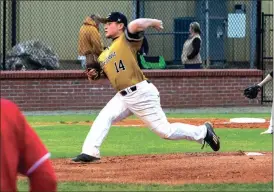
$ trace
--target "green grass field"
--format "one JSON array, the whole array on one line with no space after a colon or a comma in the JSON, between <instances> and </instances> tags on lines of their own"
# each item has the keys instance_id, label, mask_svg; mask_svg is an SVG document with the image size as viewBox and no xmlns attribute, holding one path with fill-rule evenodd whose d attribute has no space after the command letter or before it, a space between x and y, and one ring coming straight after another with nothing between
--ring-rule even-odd
<instances>
[{"instance_id":1,"label":"green grass field","mask_svg":"<svg viewBox=\"0 0 274 192\"><path fill-rule=\"evenodd\" d=\"M166 113L167 117L172 118L231 118L246 117L265 118L269 119L271 114L267 113L236 113L229 114L231 113L225 114L218 114L214 113L206 114L208 113L194 114L189 113L187 114L174 114ZM91 121L95 119L96 118L96 114L92 114L88 115L84 114L83 115L79 114L75 115L65 115L61 116L57 115L53 116L54 115L36 116L27 116L27 118L30 123L39 122L61 122L59 121L65 122L70 121L74 122L79 121ZM130 119L135 119L136 117L131 115Z\"/></svg>"},{"instance_id":2,"label":"green grass field","mask_svg":"<svg viewBox=\"0 0 274 192\"><path fill-rule=\"evenodd\" d=\"M200 146L196 142L184 141L175 141L163 140L149 130L150 129L130 127L131 128L112 127L106 139L101 148L101 154L103 157L108 156L130 155L137 154L157 154L182 152L204 152L211 151L209 147L201 151ZM145 185L94 183L83 183L61 182L58 185L58 191L272 191L272 183L240 184L194 184L170 186L168 185ZM57 124L54 126L45 126L41 125L33 126L36 131L52 154L52 158L69 158L73 157L81 152L83 142L90 128L88 125L77 125ZM220 136L222 144L221 152L232 151L272 151L272 137L269 135L258 135L264 129L216 129L217 134ZM95 115L67 115L65 116L28 116L27 118L30 124L38 123L56 122L87 121L94 120ZM251 117L270 118L270 114L168 114L167 117L208 118L223 118L246 117ZM25 191L28 189L27 182L23 181L19 181L19 191Z\"/></svg>"}]
</instances>

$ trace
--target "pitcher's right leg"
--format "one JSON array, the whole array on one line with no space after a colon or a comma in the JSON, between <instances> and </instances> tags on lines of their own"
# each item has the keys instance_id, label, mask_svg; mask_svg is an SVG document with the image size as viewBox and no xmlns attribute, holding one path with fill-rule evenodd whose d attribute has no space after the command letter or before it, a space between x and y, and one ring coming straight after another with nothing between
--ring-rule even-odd
<instances>
[{"instance_id":1,"label":"pitcher's right leg","mask_svg":"<svg viewBox=\"0 0 274 192\"><path fill-rule=\"evenodd\" d=\"M119 121L133 114L125 106L123 101L121 101L119 95L116 94L101 111L94 121L88 134L84 142L82 149L82 153L76 157L72 159L73 161L78 162L90 162L101 159L100 158L100 147L108 133L112 123Z\"/></svg>"}]
</instances>

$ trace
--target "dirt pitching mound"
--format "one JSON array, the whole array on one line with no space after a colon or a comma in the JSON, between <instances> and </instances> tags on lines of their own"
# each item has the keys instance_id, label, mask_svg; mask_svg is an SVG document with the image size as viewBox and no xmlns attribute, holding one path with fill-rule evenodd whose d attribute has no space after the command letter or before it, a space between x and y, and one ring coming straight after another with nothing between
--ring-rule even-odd
<instances>
[{"instance_id":1,"label":"dirt pitching mound","mask_svg":"<svg viewBox=\"0 0 274 192\"><path fill-rule=\"evenodd\" d=\"M152 183L173 185L178 184L203 183L262 183L272 181L272 153L262 153L265 155L259 156L247 156L242 152L237 152L233 153L196 153L174 154L152 155L136 155L130 156L104 157L99 161L88 164L73 163L70 159L54 159L53 162L56 172L59 181L71 181L94 182L121 183L138 183L147 184Z\"/></svg>"}]
</instances>

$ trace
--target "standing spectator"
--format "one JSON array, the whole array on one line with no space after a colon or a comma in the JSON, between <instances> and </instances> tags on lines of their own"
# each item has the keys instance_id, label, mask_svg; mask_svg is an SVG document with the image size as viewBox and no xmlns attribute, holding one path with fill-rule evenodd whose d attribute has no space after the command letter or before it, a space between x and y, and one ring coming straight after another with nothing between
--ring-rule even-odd
<instances>
[{"instance_id":1,"label":"standing spectator","mask_svg":"<svg viewBox=\"0 0 274 192\"><path fill-rule=\"evenodd\" d=\"M149 49L149 47L148 42L146 37L144 36L142 45L139 51L137 52L140 54L144 55L148 55Z\"/></svg>"},{"instance_id":2,"label":"standing spectator","mask_svg":"<svg viewBox=\"0 0 274 192\"><path fill-rule=\"evenodd\" d=\"M185 65L185 69L200 69L202 64L202 60L200 54L201 43L201 39L200 35L201 33L200 26L198 22L192 22L190 25L189 30L190 34L189 37L184 44L181 57L182 63L183 64Z\"/></svg>"},{"instance_id":3,"label":"standing spectator","mask_svg":"<svg viewBox=\"0 0 274 192\"><path fill-rule=\"evenodd\" d=\"M144 35L143 41L141 47L137 52L137 61L140 68L143 69L143 67L141 63L141 58L140 60L141 55L145 55L144 56L148 55L149 49L148 41L147 40L145 36Z\"/></svg>"},{"instance_id":4,"label":"standing spectator","mask_svg":"<svg viewBox=\"0 0 274 192\"><path fill-rule=\"evenodd\" d=\"M98 19L99 17L93 14L90 16L85 18L83 24L80 29L79 33L78 46L78 59L81 60L81 64L83 69L87 68L86 67L86 63L94 63L103 50L103 45L99 31L99 23L100 23Z\"/></svg>"},{"instance_id":5,"label":"standing spectator","mask_svg":"<svg viewBox=\"0 0 274 192\"><path fill-rule=\"evenodd\" d=\"M1 146L1 170L0 168L1 176L1 182L0 191L17 191L16 183L17 181L17 174L20 173L28 177L30 181L30 191L56 191L57 183L55 174L52 166L49 159L50 155L45 147L37 135L34 131L28 124L26 120L16 105L12 102L1 98L1 134L0 138Z\"/></svg>"}]
</instances>

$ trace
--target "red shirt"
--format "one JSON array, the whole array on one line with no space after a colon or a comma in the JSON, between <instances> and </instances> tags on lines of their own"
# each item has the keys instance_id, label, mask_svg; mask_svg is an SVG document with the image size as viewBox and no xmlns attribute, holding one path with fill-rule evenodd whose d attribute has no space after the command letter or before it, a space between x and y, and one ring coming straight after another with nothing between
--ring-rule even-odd
<instances>
[{"instance_id":1,"label":"red shirt","mask_svg":"<svg viewBox=\"0 0 274 192\"><path fill-rule=\"evenodd\" d=\"M48 159L50 155L45 147L37 135L33 130L28 124L23 115L15 104L10 101L1 98L1 135L0 139L1 143L1 191L16 191L16 181L18 172L29 177L31 179L35 172L44 172L42 171L36 171L43 164L49 166L49 171L54 172L51 166L49 163ZM40 181L42 183L39 183L40 187L48 183ZM36 187L32 186L30 187L33 189ZM50 174L54 176L51 172ZM40 177L36 177L36 179Z\"/></svg>"}]
</instances>

